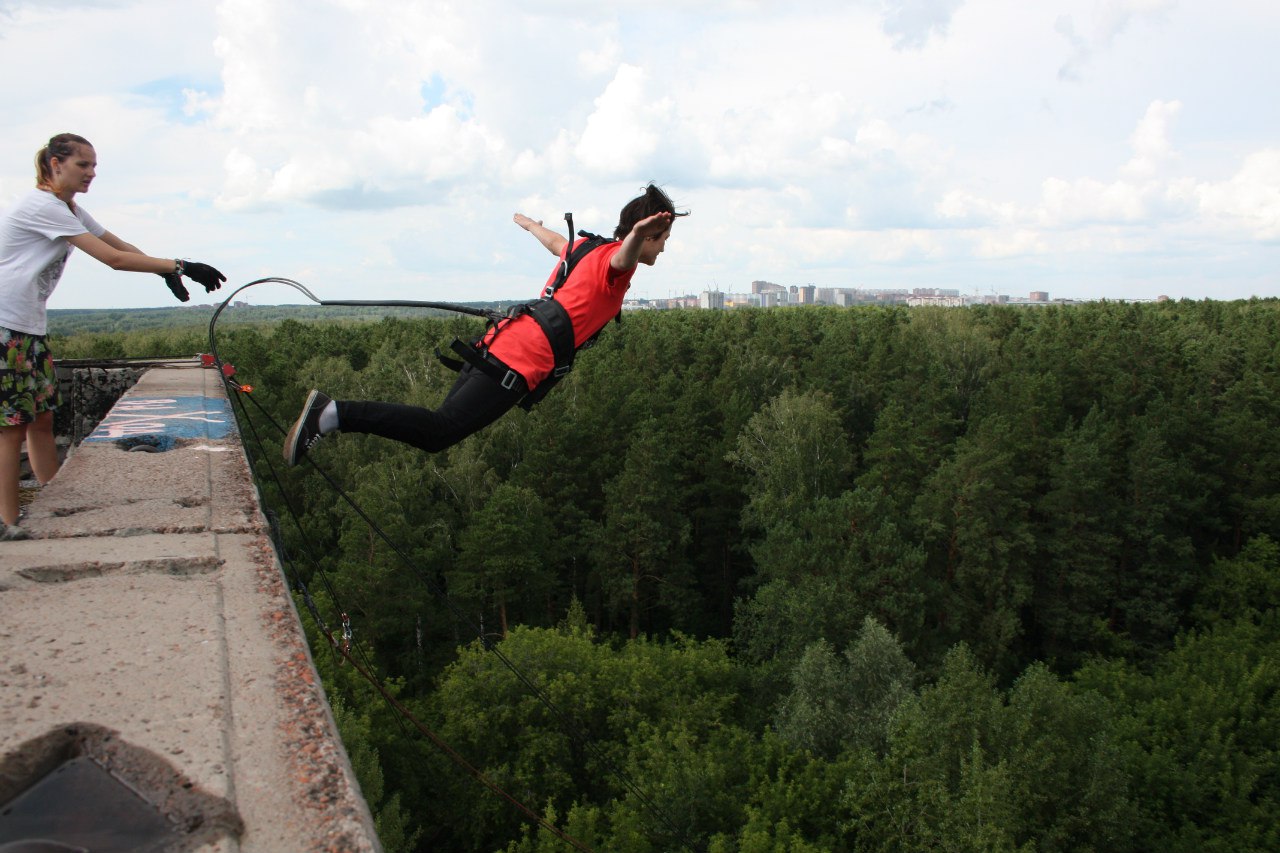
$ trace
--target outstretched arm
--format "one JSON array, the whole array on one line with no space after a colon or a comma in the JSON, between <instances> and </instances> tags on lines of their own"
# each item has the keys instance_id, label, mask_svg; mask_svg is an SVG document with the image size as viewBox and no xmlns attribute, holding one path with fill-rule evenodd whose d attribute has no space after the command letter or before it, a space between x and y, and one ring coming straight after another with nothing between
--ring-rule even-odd
<instances>
[{"instance_id":1,"label":"outstretched arm","mask_svg":"<svg viewBox=\"0 0 1280 853\"><path fill-rule=\"evenodd\" d=\"M67 238L69 243L99 261L116 270L140 272L151 272L161 276L176 297L182 302L189 301L189 294L180 279L183 275L203 285L207 293L219 289L226 278L221 272L209 265L192 261L181 261L171 258L155 258L142 253L138 248L108 231L99 237L88 232Z\"/></svg>"},{"instance_id":2,"label":"outstretched arm","mask_svg":"<svg viewBox=\"0 0 1280 853\"><path fill-rule=\"evenodd\" d=\"M538 241L554 255L559 256L568 240L562 235L543 226L541 221L536 221L521 213L516 213L512 219L516 224L533 235Z\"/></svg>"},{"instance_id":3,"label":"outstretched arm","mask_svg":"<svg viewBox=\"0 0 1280 853\"><path fill-rule=\"evenodd\" d=\"M118 237L108 230L101 237L102 240L112 247L122 251L143 254L142 250Z\"/></svg>"},{"instance_id":4,"label":"outstretched arm","mask_svg":"<svg viewBox=\"0 0 1280 853\"><path fill-rule=\"evenodd\" d=\"M107 232L100 238L89 233L82 234L67 238L68 242L97 260L116 270L157 273L161 274L174 271L174 262L173 258L163 259L147 256L134 246Z\"/></svg>"},{"instance_id":5,"label":"outstretched arm","mask_svg":"<svg viewBox=\"0 0 1280 853\"><path fill-rule=\"evenodd\" d=\"M615 270L622 272L634 269L638 265L642 247L646 239L659 238L669 230L674 217L670 212L660 212L637 222L623 240L621 248L613 255L610 264Z\"/></svg>"}]
</instances>

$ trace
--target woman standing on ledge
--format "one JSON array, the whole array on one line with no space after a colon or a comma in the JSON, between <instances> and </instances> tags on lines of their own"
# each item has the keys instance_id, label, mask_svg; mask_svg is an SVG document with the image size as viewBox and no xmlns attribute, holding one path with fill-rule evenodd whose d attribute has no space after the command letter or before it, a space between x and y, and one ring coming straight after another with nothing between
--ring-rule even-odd
<instances>
[{"instance_id":1,"label":"woman standing on ledge","mask_svg":"<svg viewBox=\"0 0 1280 853\"><path fill-rule=\"evenodd\" d=\"M212 293L226 279L217 269L202 263L151 257L105 229L74 201L75 194L87 192L96 172L96 152L84 137L65 133L53 137L36 155L36 188L19 199L0 221L0 351L4 356L0 372L0 541L27 538L19 526L18 490L21 446L26 440L30 465L41 484L48 482L59 468L53 433L53 411L61 403L52 358L47 341L46 302L59 281L73 247L116 270L159 274L179 301L190 299L180 277L186 275Z\"/></svg>"}]
</instances>

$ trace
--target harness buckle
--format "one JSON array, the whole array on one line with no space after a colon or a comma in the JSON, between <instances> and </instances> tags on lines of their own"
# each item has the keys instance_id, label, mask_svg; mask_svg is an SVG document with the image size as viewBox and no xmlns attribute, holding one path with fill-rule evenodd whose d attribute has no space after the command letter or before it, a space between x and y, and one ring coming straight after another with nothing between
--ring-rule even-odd
<instances>
[{"instance_id":1,"label":"harness buckle","mask_svg":"<svg viewBox=\"0 0 1280 853\"><path fill-rule=\"evenodd\" d=\"M516 384L520 377L518 373L512 369L508 369L501 381L501 387L507 390L511 390Z\"/></svg>"},{"instance_id":2,"label":"harness buckle","mask_svg":"<svg viewBox=\"0 0 1280 853\"><path fill-rule=\"evenodd\" d=\"M558 379L568 374L572 369L572 364L562 365L555 367L552 373L552 376Z\"/></svg>"}]
</instances>

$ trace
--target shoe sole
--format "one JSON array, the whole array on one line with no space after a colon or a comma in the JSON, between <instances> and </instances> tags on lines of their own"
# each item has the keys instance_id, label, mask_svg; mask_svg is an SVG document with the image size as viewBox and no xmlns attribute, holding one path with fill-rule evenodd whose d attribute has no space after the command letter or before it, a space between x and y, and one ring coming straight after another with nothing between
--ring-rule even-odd
<instances>
[{"instance_id":1,"label":"shoe sole","mask_svg":"<svg viewBox=\"0 0 1280 853\"><path fill-rule=\"evenodd\" d=\"M300 414L286 437L283 454L286 462L291 466L295 466L302 456L298 453L298 436L304 423L311 411L313 405L320 392L314 388L308 396Z\"/></svg>"}]
</instances>

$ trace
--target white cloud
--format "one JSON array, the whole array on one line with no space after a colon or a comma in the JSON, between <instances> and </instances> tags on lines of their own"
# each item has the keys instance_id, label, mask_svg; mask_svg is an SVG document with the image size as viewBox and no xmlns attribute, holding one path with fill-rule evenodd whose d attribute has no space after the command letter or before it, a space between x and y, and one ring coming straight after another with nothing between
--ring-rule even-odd
<instances>
[{"instance_id":1,"label":"white cloud","mask_svg":"<svg viewBox=\"0 0 1280 853\"><path fill-rule=\"evenodd\" d=\"M1038 212L1039 223L1046 227L1104 222L1137 222L1145 212L1143 190L1135 185L1123 181L1105 182L1094 179L1081 179L1070 182L1057 178L1047 178L1042 186L1042 202Z\"/></svg>"},{"instance_id":2,"label":"white cloud","mask_svg":"<svg viewBox=\"0 0 1280 853\"><path fill-rule=\"evenodd\" d=\"M646 90L646 75L643 69L625 64L618 68L614 78L595 102L595 110L588 118L575 152L584 167L596 173L637 172L650 159L673 124L673 104L670 98L656 96Z\"/></svg>"},{"instance_id":3,"label":"white cloud","mask_svg":"<svg viewBox=\"0 0 1280 853\"><path fill-rule=\"evenodd\" d=\"M1253 153L1246 158L1239 172L1226 182L1202 184L1196 187L1195 194L1202 211L1207 217L1231 230L1241 230L1259 240L1274 241L1280 240L1280 149L1273 148Z\"/></svg>"},{"instance_id":4,"label":"white cloud","mask_svg":"<svg viewBox=\"0 0 1280 853\"><path fill-rule=\"evenodd\" d=\"M987 198L961 190L948 190L935 205L937 216L960 225L992 225L1023 230L1034 229L1076 228L1092 225L1123 225L1184 218L1189 213L1187 183L1168 168L1180 158L1168 135L1170 123L1182 108L1179 102L1156 101L1149 105L1129 139L1132 156L1117 168L1119 178L1108 180L1092 177L1068 179L1053 175L1042 179L1039 198L1033 206L1024 207L1001 200ZM1050 247L1047 242L1022 236L1011 241L1006 234L997 244ZM984 247L983 256L994 252Z\"/></svg>"},{"instance_id":5,"label":"white cloud","mask_svg":"<svg viewBox=\"0 0 1280 853\"><path fill-rule=\"evenodd\" d=\"M977 257L993 258L1075 251L1135 252L1153 248L1150 237L1143 233L1161 224L1177 229L1196 219L1215 231L1240 233L1261 241L1280 237L1280 150L1273 149L1248 155L1239 172L1228 181L1199 183L1178 176L1170 167L1181 159L1169 136L1171 124L1183 107L1179 102L1152 101L1129 138L1132 157L1118 169L1118 179L1048 177L1042 182L1039 202L1027 208L957 190L947 191L935 207L939 217L959 224L984 226L972 233ZM1131 234L1116 229L1130 226L1141 229ZM1061 230L1062 237L1054 239L1053 232Z\"/></svg>"},{"instance_id":6,"label":"white cloud","mask_svg":"<svg viewBox=\"0 0 1280 853\"><path fill-rule=\"evenodd\" d=\"M515 209L555 224L571 208L581 227L609 230L619 206L650 178L666 185L694 215L681 222L658 269L636 277L637 295L741 287L755 278L837 284L868 277L938 286L1045 275L1086 295L1108 266L1124 265L1132 281L1176 295L1165 258L1178 255L1178 285L1193 296L1214 271L1214 293L1222 296L1221 270L1239 270L1240 288L1277 283L1277 116L1256 98L1280 85L1272 55L1280 30L1280 8L1272 4L1176 4L1168 0L892 0L765 2L758 0L659 1L638 11L579 0L549 0L532 8L498 0L239 0L178 4L163 0L122 0L76 6L29 2L0 5L0 76L16 81L41 68L41 86L11 86L0 144L0 204L28 188L33 150L54 131L70 129L96 141L102 168L86 207L137 245L224 262L233 278L270 273L425 298L508 297L537 289L547 261L509 219ZM153 288L82 262L58 300L153 300Z\"/></svg>"},{"instance_id":7,"label":"white cloud","mask_svg":"<svg viewBox=\"0 0 1280 853\"><path fill-rule=\"evenodd\" d=\"M1150 106L1131 138L1131 145L1134 150L1133 157L1122 170L1127 176L1139 180L1155 177L1174 156L1173 146L1169 138L1170 125L1181 110L1182 104L1177 101L1155 101Z\"/></svg>"}]
</instances>

